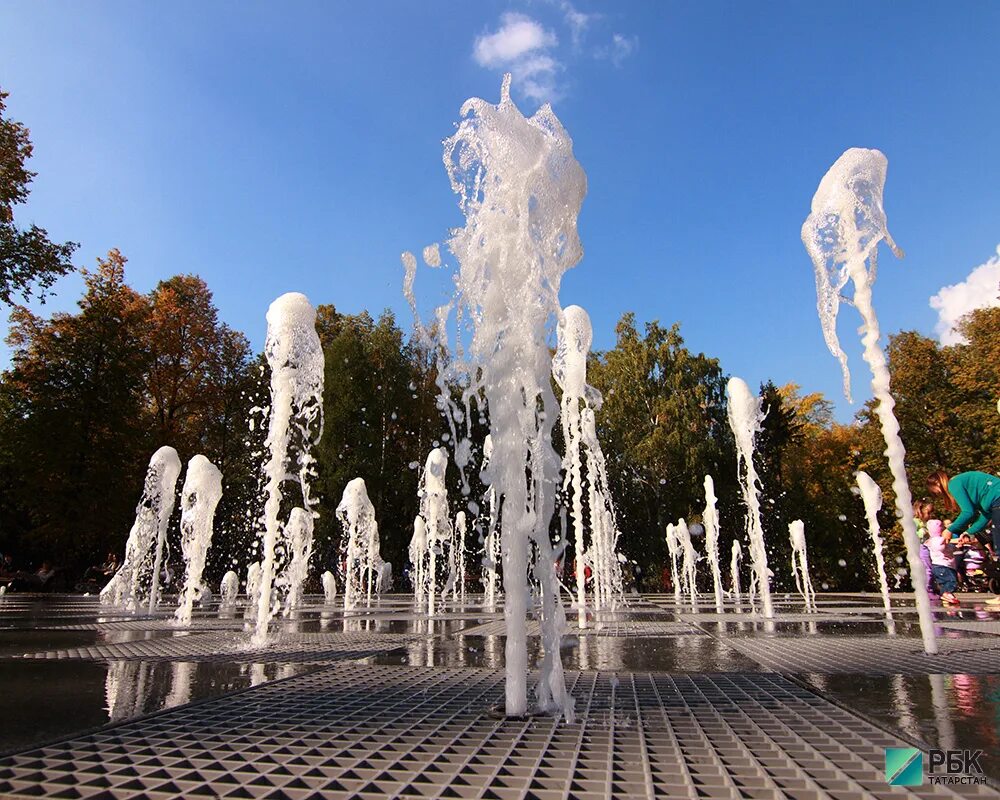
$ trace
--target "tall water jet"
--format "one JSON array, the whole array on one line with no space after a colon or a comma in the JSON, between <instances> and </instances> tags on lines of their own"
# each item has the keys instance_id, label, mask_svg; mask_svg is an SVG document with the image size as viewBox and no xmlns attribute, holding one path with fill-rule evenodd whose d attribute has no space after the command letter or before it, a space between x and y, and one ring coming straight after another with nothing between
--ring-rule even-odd
<instances>
[{"instance_id":1,"label":"tall water jet","mask_svg":"<svg viewBox=\"0 0 1000 800\"><path fill-rule=\"evenodd\" d=\"M447 563L447 559L450 554L453 533L451 524L446 482L448 455L444 448L435 448L428 454L420 485L420 515L425 523L426 544L425 549L426 558L424 579L426 587L426 600L428 613L433 615L437 609L438 595L438 573Z\"/></svg>"},{"instance_id":2,"label":"tall water jet","mask_svg":"<svg viewBox=\"0 0 1000 800\"><path fill-rule=\"evenodd\" d=\"M666 539L668 554L670 561L671 577L675 598L675 603L679 605L681 601L682 591L680 574L678 569L682 546L680 538L678 534L677 527L674 523L668 523L666 527Z\"/></svg>"},{"instance_id":3,"label":"tall water jet","mask_svg":"<svg viewBox=\"0 0 1000 800\"><path fill-rule=\"evenodd\" d=\"M731 592L735 605L739 608L742 601L742 595L740 577L740 572L742 561L742 547L738 539L733 541L731 552L730 569Z\"/></svg>"},{"instance_id":4,"label":"tall water jet","mask_svg":"<svg viewBox=\"0 0 1000 800\"><path fill-rule=\"evenodd\" d=\"M289 519L285 526L285 531L290 555L285 575L274 585L282 585L286 587L285 608L286 617L301 604L304 584L308 575L308 567L312 552L314 521L312 514L297 506L291 510Z\"/></svg>"},{"instance_id":5,"label":"tall water jet","mask_svg":"<svg viewBox=\"0 0 1000 800\"><path fill-rule=\"evenodd\" d=\"M581 450L580 404L584 399L586 384L586 360L592 341L592 330L589 318L584 309L574 305L562 310L557 328L557 348L553 364L553 376L562 391L561 416L565 450L563 465L565 473L563 490L568 493L570 501L570 513L574 538L576 595L579 627L586 627L586 561L582 455Z\"/></svg>"},{"instance_id":6,"label":"tall water jet","mask_svg":"<svg viewBox=\"0 0 1000 800\"><path fill-rule=\"evenodd\" d=\"M498 588L500 553L499 520L499 505L497 501L497 491L495 486L489 485L486 490L486 503L488 511L487 529L483 541L483 553L482 562L484 594L484 607L491 612L495 609L498 596ZM492 454L492 436L486 435L483 447L483 470L488 468Z\"/></svg>"},{"instance_id":7,"label":"tall water jet","mask_svg":"<svg viewBox=\"0 0 1000 800\"><path fill-rule=\"evenodd\" d=\"M235 604L239 593L239 577L235 571L231 570L226 572L221 582L220 587L221 604L225 606L231 606Z\"/></svg>"},{"instance_id":8,"label":"tall water jet","mask_svg":"<svg viewBox=\"0 0 1000 800\"><path fill-rule=\"evenodd\" d=\"M159 574L169 521L175 504L175 486L181 470L181 462L174 447L165 446L158 449L151 457L145 478L143 494L137 507L135 520L128 536L124 558L120 568L100 593L101 603L126 607L133 612L148 602L150 614L155 611L159 587Z\"/></svg>"},{"instance_id":9,"label":"tall water jet","mask_svg":"<svg viewBox=\"0 0 1000 800\"><path fill-rule=\"evenodd\" d=\"M582 251L575 223L586 191L586 175L573 157L571 140L548 104L527 119L510 99L510 75L504 77L499 105L473 98L464 104L458 131L445 142L444 161L466 220L465 227L455 231L448 244L459 264L455 298L437 317L443 323L453 307L459 324L470 329L456 334L454 356L443 374L466 384L465 396L486 400L494 453L483 479L497 490L500 513L506 628L506 714L519 716L527 712L527 617L529 556L535 556L533 573L540 593L543 656L537 688L538 706L543 710L561 710L567 718L573 718L573 702L566 692L559 645L566 622L556 572L556 554L549 535L561 465L550 440L559 409L551 386L552 362L547 339L561 310L558 294L562 275L579 261ZM456 463L462 469L469 445L456 444ZM448 414L449 426L470 415Z\"/></svg>"},{"instance_id":10,"label":"tall water jet","mask_svg":"<svg viewBox=\"0 0 1000 800\"><path fill-rule=\"evenodd\" d=\"M744 502L747 509L747 528L753 572L750 592L751 598L760 593L764 617L768 619L774 618L770 587L770 577L760 512L759 483L756 468L753 461L755 438L760 429L762 417L759 398L751 392L746 383L737 376L728 381L727 392L729 400L727 408L729 424L734 434L737 449L738 465Z\"/></svg>"},{"instance_id":11,"label":"tall water jet","mask_svg":"<svg viewBox=\"0 0 1000 800\"><path fill-rule=\"evenodd\" d=\"M413 532L409 546L409 556L411 567L411 582L413 586L415 606L419 609L423 608L427 597L427 580L426 575L427 549L428 545L427 540L426 524L422 516L418 514L415 518L413 525Z\"/></svg>"},{"instance_id":12,"label":"tall water jet","mask_svg":"<svg viewBox=\"0 0 1000 800\"><path fill-rule=\"evenodd\" d=\"M453 600L464 602L465 596L466 551L467 525L467 519L464 511L459 511L455 516L453 541L450 556L450 561L454 566L455 577L453 581L449 579L452 583Z\"/></svg>"},{"instance_id":13,"label":"tall water jet","mask_svg":"<svg viewBox=\"0 0 1000 800\"><path fill-rule=\"evenodd\" d=\"M373 585L381 558L379 552L380 544L374 506L368 496L365 481L359 477L348 482L335 513L343 528L344 534L341 547L343 565L344 605L345 610L352 610L358 607L363 595L370 606Z\"/></svg>"},{"instance_id":14,"label":"tall water jet","mask_svg":"<svg viewBox=\"0 0 1000 800\"><path fill-rule=\"evenodd\" d=\"M175 614L176 622L185 625L190 624L194 602L203 591L202 577L208 549L211 544L215 511L222 496L222 474L204 455L195 455L189 462L181 496L181 550L186 565L185 582Z\"/></svg>"},{"instance_id":15,"label":"tall water jet","mask_svg":"<svg viewBox=\"0 0 1000 800\"><path fill-rule=\"evenodd\" d=\"M597 608L614 610L623 600L624 588L617 546L619 535L615 507L610 493L605 458L597 436L594 407L588 406L582 410L580 417L582 439L586 456L586 480L589 491L588 499L591 522L591 552L590 561L593 574L593 594Z\"/></svg>"},{"instance_id":16,"label":"tall water jet","mask_svg":"<svg viewBox=\"0 0 1000 800\"><path fill-rule=\"evenodd\" d=\"M891 619L891 603L885 567L883 545L877 513L882 507L883 499L881 491L876 482L864 471L859 471L856 475L856 480L864 506L866 516L872 541L878 579L883 603L888 619Z\"/></svg>"},{"instance_id":17,"label":"tall water jet","mask_svg":"<svg viewBox=\"0 0 1000 800\"><path fill-rule=\"evenodd\" d=\"M886 356L880 345L880 331L872 300L872 288L877 275L877 247L883 240L897 257L904 255L889 234L882 200L887 167L886 155L875 149L851 148L843 154L823 177L811 202L811 211L802 226L802 240L814 265L817 288L817 306L825 340L829 349L841 364L845 394L850 401L850 376L846 355L839 344L836 323L840 302L846 302L857 309L863 321L861 329L864 357L872 372L872 388L892 476L897 515L900 519L925 651L932 655L938 651L912 506L912 499L905 470L905 451L893 411L895 403L890 391L890 377ZM849 283L853 284L853 296L849 298L841 294Z\"/></svg>"},{"instance_id":18,"label":"tall water jet","mask_svg":"<svg viewBox=\"0 0 1000 800\"><path fill-rule=\"evenodd\" d=\"M264 468L266 493L261 537L262 555L254 640L256 647L266 644L269 623L275 611L281 607L281 593L290 587L286 573L291 555L291 532L281 518L284 483L298 483L301 510L311 516L313 503L308 484L314 473L312 448L322 434L322 397L324 374L323 352L315 327L315 312L305 295L289 292L272 302L266 315L268 327L264 351L271 370L271 400L266 447L269 456Z\"/></svg>"},{"instance_id":19,"label":"tall water jet","mask_svg":"<svg viewBox=\"0 0 1000 800\"><path fill-rule=\"evenodd\" d=\"M324 595L325 605L334 605L337 595L337 588L335 576L329 571L325 571L321 577Z\"/></svg>"},{"instance_id":20,"label":"tall water jet","mask_svg":"<svg viewBox=\"0 0 1000 800\"><path fill-rule=\"evenodd\" d=\"M681 547L682 557L682 571L685 585L692 608L695 612L698 608L697 597L697 587L696 583L698 554L695 550L690 532L685 520L683 518L678 521L675 531Z\"/></svg>"},{"instance_id":21,"label":"tall water jet","mask_svg":"<svg viewBox=\"0 0 1000 800\"><path fill-rule=\"evenodd\" d=\"M246 588L247 604L244 614L245 618L250 619L255 619L259 597L261 569L260 562L253 561L248 565L246 581Z\"/></svg>"},{"instance_id":22,"label":"tall water jet","mask_svg":"<svg viewBox=\"0 0 1000 800\"><path fill-rule=\"evenodd\" d=\"M805 536L804 523L800 520L795 520L789 524L789 535L792 553L791 560L792 570L797 589L804 599L807 612L813 612L816 608L815 595L808 567L807 546Z\"/></svg>"},{"instance_id":23,"label":"tall water jet","mask_svg":"<svg viewBox=\"0 0 1000 800\"><path fill-rule=\"evenodd\" d=\"M719 533L719 521L717 507L717 500L714 488L714 481L711 475L706 475L704 480L705 508L703 514L703 521L706 539L706 555L711 569L717 614L723 612L723 591L721 578L718 541Z\"/></svg>"}]
</instances>

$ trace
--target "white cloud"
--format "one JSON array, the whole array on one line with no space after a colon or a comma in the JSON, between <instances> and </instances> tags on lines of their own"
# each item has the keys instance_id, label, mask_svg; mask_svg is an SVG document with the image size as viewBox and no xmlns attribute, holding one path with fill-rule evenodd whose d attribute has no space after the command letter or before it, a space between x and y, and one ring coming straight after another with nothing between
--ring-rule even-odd
<instances>
[{"instance_id":1,"label":"white cloud","mask_svg":"<svg viewBox=\"0 0 1000 800\"><path fill-rule=\"evenodd\" d=\"M930 306L938 312L938 321L935 328L942 346L964 343L964 339L955 328L961 318L975 309L1000 306L1000 245L997 246L997 254L986 262L974 268L963 282L944 287L930 299Z\"/></svg>"},{"instance_id":2,"label":"white cloud","mask_svg":"<svg viewBox=\"0 0 1000 800\"><path fill-rule=\"evenodd\" d=\"M554 33L545 29L539 22L525 15L511 12L501 15L501 26L497 31L476 37L473 54L477 63L485 67L502 69L511 72L513 85L530 99L542 103L555 101L560 95L556 83L556 76L564 67L550 52L559 42Z\"/></svg>"},{"instance_id":3,"label":"white cloud","mask_svg":"<svg viewBox=\"0 0 1000 800\"><path fill-rule=\"evenodd\" d=\"M519 13L504 13L501 18L501 26L496 32L477 37L474 46L474 59L483 67L510 67L527 54L552 47L558 43L554 33L545 30L541 24L531 18Z\"/></svg>"}]
</instances>

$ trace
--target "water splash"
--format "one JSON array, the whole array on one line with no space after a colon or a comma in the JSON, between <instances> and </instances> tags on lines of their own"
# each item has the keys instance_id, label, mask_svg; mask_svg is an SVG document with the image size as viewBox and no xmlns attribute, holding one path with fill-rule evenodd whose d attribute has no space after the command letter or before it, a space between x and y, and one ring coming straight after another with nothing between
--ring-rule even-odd
<instances>
[{"instance_id":1,"label":"water splash","mask_svg":"<svg viewBox=\"0 0 1000 800\"><path fill-rule=\"evenodd\" d=\"M285 586L287 592L284 605L285 616L289 616L301 604L304 584L308 574L309 561L312 553L314 518L309 512L297 507L292 509L285 530L290 557L285 575L275 585Z\"/></svg>"},{"instance_id":2,"label":"water splash","mask_svg":"<svg viewBox=\"0 0 1000 800\"><path fill-rule=\"evenodd\" d=\"M335 577L331 571L325 571L321 577L325 602L327 606L335 604L337 594L337 586Z\"/></svg>"},{"instance_id":3,"label":"water splash","mask_svg":"<svg viewBox=\"0 0 1000 800\"><path fill-rule=\"evenodd\" d=\"M730 589L733 600L738 610L740 609L742 601L742 594L740 578L740 571L743 557L742 552L742 546L737 538L732 544L730 564L730 580L731 584Z\"/></svg>"},{"instance_id":4,"label":"water splash","mask_svg":"<svg viewBox=\"0 0 1000 800\"><path fill-rule=\"evenodd\" d=\"M456 515L453 529L454 535L449 559L451 575L449 577L453 595L453 599L464 603L465 599L466 548L467 528L467 519L464 511L459 511Z\"/></svg>"},{"instance_id":5,"label":"water splash","mask_svg":"<svg viewBox=\"0 0 1000 800\"><path fill-rule=\"evenodd\" d=\"M588 499L591 521L591 554L589 559L593 572L593 594L597 608L613 610L624 602L624 587L617 545L619 536L615 506L609 488L606 461L597 436L595 412L593 407L587 407L582 410L580 418L582 439L586 456L586 481L589 492Z\"/></svg>"},{"instance_id":6,"label":"water splash","mask_svg":"<svg viewBox=\"0 0 1000 800\"><path fill-rule=\"evenodd\" d=\"M488 511L487 529L483 541L482 571L483 569L482 581L484 588L484 609L491 611L495 610L499 593L498 589L500 553L499 520L499 505L497 501L497 490L486 476L492 455L492 436L486 435L483 447L483 481L488 483L486 491L486 503Z\"/></svg>"},{"instance_id":7,"label":"water splash","mask_svg":"<svg viewBox=\"0 0 1000 800\"><path fill-rule=\"evenodd\" d=\"M344 530L341 549L344 568L344 609L351 610L357 608L363 596L370 607L373 587L381 561L379 536L374 507L368 496L365 481L358 477L348 483L335 513Z\"/></svg>"},{"instance_id":8,"label":"water splash","mask_svg":"<svg viewBox=\"0 0 1000 800\"><path fill-rule=\"evenodd\" d=\"M202 583L202 576L213 533L213 522L216 508L222 496L222 474L204 455L196 455L189 461L181 496L181 548L186 567L184 585L175 614L175 620L182 625L190 624L194 602L205 588Z\"/></svg>"},{"instance_id":9,"label":"water splash","mask_svg":"<svg viewBox=\"0 0 1000 800\"><path fill-rule=\"evenodd\" d=\"M892 609L885 567L883 545L877 513L882 508L883 500L881 490L875 481L865 472L859 471L856 475L856 480L864 506L866 517L873 546L877 575L884 607L887 614L887 619L892 619Z\"/></svg>"},{"instance_id":10,"label":"water splash","mask_svg":"<svg viewBox=\"0 0 1000 800\"><path fill-rule=\"evenodd\" d=\"M673 523L668 523L666 527L666 542L670 561L671 579L674 590L675 599L675 603L679 605L681 601L682 593L681 579L679 569L679 563L682 547L680 538L677 530L677 526Z\"/></svg>"},{"instance_id":11,"label":"water splash","mask_svg":"<svg viewBox=\"0 0 1000 800\"><path fill-rule=\"evenodd\" d=\"M558 408L551 386L551 357L547 341L561 309L558 294L562 275L579 261L582 251L575 223L586 191L586 176L572 154L572 141L548 104L526 119L510 99L510 75L506 75L497 106L477 98L465 102L457 132L445 142L444 161L467 223L447 242L459 265L455 299L437 315L440 324L454 308L459 326L466 326L465 335L456 335L451 359L440 374L465 388L462 395L488 407L493 453L487 477L499 501L507 634L505 712L512 716L527 712L527 623L529 558L534 555L533 570L540 597L543 656L536 690L540 709L561 711L572 719L573 703L566 690L559 645L566 622L556 574L556 555L549 536L561 463L550 442ZM462 473L470 449L467 443L456 445L455 460ZM456 424L454 409L446 417L450 426Z\"/></svg>"},{"instance_id":12,"label":"water splash","mask_svg":"<svg viewBox=\"0 0 1000 800\"><path fill-rule=\"evenodd\" d=\"M221 582L220 587L221 604L225 606L233 606L236 602L239 592L239 577L235 571L230 570L226 572Z\"/></svg>"},{"instance_id":13,"label":"water splash","mask_svg":"<svg viewBox=\"0 0 1000 800\"><path fill-rule=\"evenodd\" d=\"M801 520L795 520L789 524L789 535L792 552L791 561L792 570L797 589L804 599L806 610L810 613L816 610L815 595L809 572L807 551L804 524Z\"/></svg>"},{"instance_id":14,"label":"water splash","mask_svg":"<svg viewBox=\"0 0 1000 800\"><path fill-rule=\"evenodd\" d=\"M413 525L413 531L408 549L411 568L411 581L413 586L415 606L419 609L424 608L427 595L427 582L426 569L428 557L427 551L428 547L426 525L423 517L418 514L415 518Z\"/></svg>"},{"instance_id":15,"label":"water splash","mask_svg":"<svg viewBox=\"0 0 1000 800\"><path fill-rule=\"evenodd\" d=\"M145 478L143 494L136 509L136 516L127 540L124 560L120 568L100 593L101 603L124 607L134 612L146 604L150 613L155 612L159 590L159 574L169 521L174 508L176 483L181 471L181 462L175 449L166 445L158 449L151 457Z\"/></svg>"},{"instance_id":16,"label":"water splash","mask_svg":"<svg viewBox=\"0 0 1000 800\"><path fill-rule=\"evenodd\" d=\"M893 411L895 403L890 391L890 377L886 356L880 345L880 332L872 301L872 288L877 275L877 246L883 240L898 258L903 255L889 233L882 201L887 165L887 158L878 150L851 148L844 153L823 177L812 200L811 211L802 226L802 240L813 263L817 282L817 304L825 338L831 351L840 361L844 375L845 394L850 398L850 384L845 355L837 340L836 321L840 303L845 301L857 309L864 323L861 328L864 357L872 372L872 387L893 482L897 513L901 523L925 651L933 655L937 648L924 570L919 554L920 545L913 515L912 500L905 469L905 451ZM849 298L841 294L850 281L854 294Z\"/></svg>"},{"instance_id":17,"label":"water splash","mask_svg":"<svg viewBox=\"0 0 1000 800\"><path fill-rule=\"evenodd\" d=\"M432 615L437 611L439 596L439 572L444 571L448 563L453 535L450 517L446 480L448 453L444 448L435 448L429 453L422 476L420 488L420 516L424 523L424 539L422 573L427 612Z\"/></svg>"},{"instance_id":18,"label":"water splash","mask_svg":"<svg viewBox=\"0 0 1000 800\"><path fill-rule=\"evenodd\" d=\"M685 588L693 611L697 611L698 607L697 590L697 564L699 557L694 547L689 528L685 520L681 517L675 528L675 534L680 546L682 561L681 571Z\"/></svg>"},{"instance_id":19,"label":"water splash","mask_svg":"<svg viewBox=\"0 0 1000 800\"><path fill-rule=\"evenodd\" d=\"M297 482L301 495L300 513L313 515L309 484L314 472L314 461L311 450L322 434L322 397L324 374L323 352L315 327L315 312L305 295L289 292L275 300L267 312L268 327L264 350L271 372L271 402L266 446L269 456L264 468L266 478L263 529L261 533L262 556L253 644L259 647L266 645L269 622L281 604L281 595L291 587L286 572L291 559L291 530L281 520L284 486L291 481Z\"/></svg>"},{"instance_id":20,"label":"water splash","mask_svg":"<svg viewBox=\"0 0 1000 800\"><path fill-rule=\"evenodd\" d=\"M719 535L719 520L717 508L717 500L714 488L714 481L711 475L706 475L704 479L704 486L705 506L703 514L703 521L706 539L706 554L712 576L717 614L723 612L723 591L721 577L718 539Z\"/></svg>"},{"instance_id":21,"label":"water splash","mask_svg":"<svg viewBox=\"0 0 1000 800\"><path fill-rule=\"evenodd\" d=\"M747 527L753 571L750 589L751 603L760 594L764 617L768 619L774 618L770 587L771 573L769 569L760 512L759 481L753 459L756 435L759 431L762 417L759 398L753 394L742 379L734 377L729 380L727 387L729 424L734 434L737 449L738 465L744 502L747 509Z\"/></svg>"}]
</instances>

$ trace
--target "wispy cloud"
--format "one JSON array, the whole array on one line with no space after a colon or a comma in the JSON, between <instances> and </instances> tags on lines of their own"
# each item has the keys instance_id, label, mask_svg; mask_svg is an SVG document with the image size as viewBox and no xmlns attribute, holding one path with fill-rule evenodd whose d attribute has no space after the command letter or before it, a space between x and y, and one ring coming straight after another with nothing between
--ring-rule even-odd
<instances>
[{"instance_id":1,"label":"wispy cloud","mask_svg":"<svg viewBox=\"0 0 1000 800\"><path fill-rule=\"evenodd\" d=\"M548 20L549 26L529 15L513 11L502 14L495 29L485 31L474 39L472 52L473 60L484 68L511 72L513 88L527 99L540 103L556 101L566 94L567 65L577 63L584 57L608 61L618 68L638 47L638 37L615 33L607 44L595 48L596 25L604 15L580 11L571 0L546 0L547 14L540 15ZM562 44L560 35L571 44Z\"/></svg>"},{"instance_id":2,"label":"wispy cloud","mask_svg":"<svg viewBox=\"0 0 1000 800\"><path fill-rule=\"evenodd\" d=\"M610 60L615 67L621 67L624 61L634 53L638 48L639 41L638 36L628 36L618 33L614 33L609 45L599 47L595 52L595 58Z\"/></svg>"},{"instance_id":3,"label":"wispy cloud","mask_svg":"<svg viewBox=\"0 0 1000 800\"><path fill-rule=\"evenodd\" d=\"M484 67L511 71L513 84L528 97L539 102L551 102L557 98L556 77L563 65L549 52L559 43L555 33L544 28L539 22L524 14L509 12L501 15L500 28L493 32L476 37L472 54L476 62Z\"/></svg>"},{"instance_id":4,"label":"wispy cloud","mask_svg":"<svg viewBox=\"0 0 1000 800\"><path fill-rule=\"evenodd\" d=\"M930 299L930 306L938 312L938 321L935 329L942 345L960 344L966 342L956 327L963 316L978 308L995 307L1000 306L1000 245L997 246L997 255L973 269L965 280L959 283L944 287Z\"/></svg>"},{"instance_id":5,"label":"wispy cloud","mask_svg":"<svg viewBox=\"0 0 1000 800\"><path fill-rule=\"evenodd\" d=\"M600 19L601 15L597 13L587 13L579 11L569 0L560 0L559 7L570 30L573 47L578 49L581 45L588 29L593 21Z\"/></svg>"}]
</instances>

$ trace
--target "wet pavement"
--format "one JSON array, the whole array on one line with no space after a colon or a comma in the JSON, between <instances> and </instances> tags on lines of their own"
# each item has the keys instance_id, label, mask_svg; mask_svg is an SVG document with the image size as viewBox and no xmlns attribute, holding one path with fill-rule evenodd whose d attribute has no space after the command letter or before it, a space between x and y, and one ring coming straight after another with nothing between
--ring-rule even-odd
<instances>
[{"instance_id":1,"label":"wet pavement","mask_svg":"<svg viewBox=\"0 0 1000 800\"><path fill-rule=\"evenodd\" d=\"M502 675L506 640L502 612L483 609L474 598L447 606L434 620L414 611L409 596L389 595L372 608L349 614L312 596L293 619L280 621L266 649L251 648L241 606L198 608L190 626L176 627L166 606L153 615L130 615L102 609L94 597L8 595L0 598L0 686L4 686L0 750L8 753L72 736L81 740L154 713L185 714L201 700L209 710L226 698L250 698L275 681L307 681L329 675ZM583 629L571 614L560 652L566 671L582 676L599 675L613 686L641 675L681 677L741 676L743 681L768 681L780 674L825 709L841 709L875 740L882 735L926 749L984 749L983 767L988 775L1000 782L1000 616L969 595L958 610L935 610L942 655L925 657L911 597L895 594L891 620L873 595L820 595L818 609L811 614L794 598L777 597L775 620L763 620L746 607L726 606L722 615L702 596L696 609L670 595L632 596L626 608L588 616ZM529 628L529 668L534 669L542 656L536 625ZM15 796L26 787L11 782L4 791L0 758L0 794ZM649 711L638 693L635 720ZM778 792L753 796L801 796Z\"/></svg>"}]
</instances>

